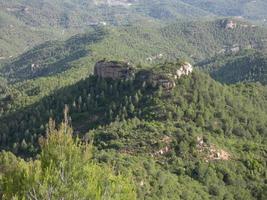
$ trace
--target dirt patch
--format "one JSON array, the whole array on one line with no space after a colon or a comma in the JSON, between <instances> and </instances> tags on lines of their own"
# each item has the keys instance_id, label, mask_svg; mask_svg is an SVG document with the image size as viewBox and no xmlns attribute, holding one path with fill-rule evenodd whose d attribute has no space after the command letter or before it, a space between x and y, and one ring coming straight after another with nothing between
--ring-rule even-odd
<instances>
[{"instance_id":1,"label":"dirt patch","mask_svg":"<svg viewBox=\"0 0 267 200\"><path fill-rule=\"evenodd\" d=\"M197 144L196 146L197 150L199 153L204 159L207 162L219 160L224 160L226 161L231 159L231 158L230 154L226 151L217 147L213 144L209 144L203 140L203 137L198 137L197 140Z\"/></svg>"}]
</instances>

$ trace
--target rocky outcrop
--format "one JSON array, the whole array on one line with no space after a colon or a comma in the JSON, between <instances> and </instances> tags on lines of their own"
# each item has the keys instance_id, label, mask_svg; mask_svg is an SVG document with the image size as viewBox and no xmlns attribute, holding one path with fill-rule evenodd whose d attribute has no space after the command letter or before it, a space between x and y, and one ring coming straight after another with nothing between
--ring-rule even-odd
<instances>
[{"instance_id":1,"label":"rocky outcrop","mask_svg":"<svg viewBox=\"0 0 267 200\"><path fill-rule=\"evenodd\" d=\"M174 81L169 77L165 75L154 75L152 79L152 84L154 87L159 86L160 86L164 89L166 90L170 90L176 86L175 81Z\"/></svg>"},{"instance_id":2,"label":"rocky outcrop","mask_svg":"<svg viewBox=\"0 0 267 200\"><path fill-rule=\"evenodd\" d=\"M186 62L182 62L184 63L177 63L179 64L173 63L169 63L165 64L162 66L153 68L152 70L141 70L137 73L137 77L140 81L145 82L149 84L153 87L157 87L161 86L162 88L166 90L170 90L176 87L176 80L182 77L182 76L186 76L190 75L193 71L193 68L191 64Z\"/></svg>"},{"instance_id":3,"label":"rocky outcrop","mask_svg":"<svg viewBox=\"0 0 267 200\"><path fill-rule=\"evenodd\" d=\"M228 19L224 19L226 20L222 20L221 23L222 28L227 29L235 29L237 27L237 23L235 21Z\"/></svg>"},{"instance_id":4,"label":"rocky outcrop","mask_svg":"<svg viewBox=\"0 0 267 200\"><path fill-rule=\"evenodd\" d=\"M159 53L161 54L154 55L147 58L146 57L146 61L147 61L151 62L155 60L159 60L163 58L163 54Z\"/></svg>"},{"instance_id":5,"label":"rocky outcrop","mask_svg":"<svg viewBox=\"0 0 267 200\"><path fill-rule=\"evenodd\" d=\"M114 80L119 79L126 79L132 77L134 74L134 67L128 63L127 62L109 61L108 61L103 60L96 63L94 69L94 75L104 78L110 78Z\"/></svg>"},{"instance_id":6,"label":"rocky outcrop","mask_svg":"<svg viewBox=\"0 0 267 200\"><path fill-rule=\"evenodd\" d=\"M172 138L168 136L164 136L160 142L166 145L165 146L165 147L162 148L158 150L151 154L152 157L156 157L164 155L168 153L172 150L171 147L171 143L173 140Z\"/></svg>"},{"instance_id":7,"label":"rocky outcrop","mask_svg":"<svg viewBox=\"0 0 267 200\"><path fill-rule=\"evenodd\" d=\"M155 76L158 77L153 79L156 80L158 84L158 85L162 86L162 88L170 90L176 86L175 80L178 79L179 79L183 76L187 76L191 74L193 72L193 68L191 64L186 62L182 64L179 69L177 69L174 73L170 73L162 75Z\"/></svg>"},{"instance_id":8,"label":"rocky outcrop","mask_svg":"<svg viewBox=\"0 0 267 200\"><path fill-rule=\"evenodd\" d=\"M196 146L199 153L203 156L205 161L208 162L212 161L225 160L225 161L230 160L230 154L226 151L222 149L220 149L213 144L208 144L208 143L204 141L203 137L198 137L197 140L197 144Z\"/></svg>"},{"instance_id":9,"label":"rocky outcrop","mask_svg":"<svg viewBox=\"0 0 267 200\"><path fill-rule=\"evenodd\" d=\"M165 64L161 67L157 68L153 68L152 70L139 70L136 74L133 66L126 62L108 61L103 60L96 63L94 70L94 75L104 78L110 78L114 80L119 79L126 79L135 76L139 81L148 83L153 87L157 87L161 86L164 90L169 90L173 89L176 85L175 80L181 78L182 76L186 76L190 75L193 71L193 66L189 63L185 62L178 64L172 63L165 67Z\"/></svg>"},{"instance_id":10,"label":"rocky outcrop","mask_svg":"<svg viewBox=\"0 0 267 200\"><path fill-rule=\"evenodd\" d=\"M175 80L176 79L180 78L185 75L186 76L190 75L193 71L193 68L191 64L186 62L187 63L185 63L177 70L175 75L174 76Z\"/></svg>"},{"instance_id":11,"label":"rocky outcrop","mask_svg":"<svg viewBox=\"0 0 267 200\"><path fill-rule=\"evenodd\" d=\"M229 29L233 29L237 27L237 25L234 21L230 20L226 25L226 27L224 28Z\"/></svg>"}]
</instances>

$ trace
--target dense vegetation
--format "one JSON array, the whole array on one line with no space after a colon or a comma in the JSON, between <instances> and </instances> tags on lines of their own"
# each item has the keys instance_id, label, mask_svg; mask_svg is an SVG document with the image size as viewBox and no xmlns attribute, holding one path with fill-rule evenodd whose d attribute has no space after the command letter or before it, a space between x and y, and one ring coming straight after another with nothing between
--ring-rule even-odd
<instances>
[{"instance_id":1,"label":"dense vegetation","mask_svg":"<svg viewBox=\"0 0 267 200\"><path fill-rule=\"evenodd\" d=\"M166 90L153 84L148 80L144 79L144 73L151 73L150 70L157 72L158 67L164 74L164 65L167 70L178 68L175 63L166 63L144 71L140 70L133 79L113 81L91 76L70 87L64 88L45 98L31 106L5 115L1 119L1 148L24 156L35 155L39 152L38 139L49 126L45 124L52 116L58 124L64 118L63 111L66 105L69 110L69 115L67 119L74 129L75 133L81 136L84 141L92 141L97 150L93 157L95 161L102 163L111 163L117 171L126 172L132 169L139 199L194 199L200 196L201 199L265 199L266 162L265 161L267 113L266 107L267 95L265 87L256 84L244 85L224 86L213 80L206 75L197 71L188 77L184 77L176 81L176 87L172 90ZM215 160L211 149L218 151L222 149L230 155L226 160L221 159ZM203 137L204 147L199 146L199 138Z\"/></svg>"},{"instance_id":2,"label":"dense vegetation","mask_svg":"<svg viewBox=\"0 0 267 200\"><path fill-rule=\"evenodd\" d=\"M156 63L162 60L172 60L178 57L183 57L193 61L199 61L212 56L220 54L230 53L237 48L240 50L250 48L261 50L267 50L266 37L267 30L260 27L255 27L251 24L243 21L235 20L237 27L233 29L225 29L226 24L230 22L230 19L221 19L213 21L183 21L164 26L156 24L147 24L143 23L117 29L113 29L97 27L85 34L77 35L64 42L60 41L47 42L34 48L27 52L11 60L2 66L1 73L11 81L18 81L30 79L42 76L53 75L65 71L74 66L77 66L77 61L82 58L89 60L93 63L104 56L113 59L115 58L124 60L126 58L134 63ZM163 57L157 58L158 55Z\"/></svg>"},{"instance_id":3,"label":"dense vegetation","mask_svg":"<svg viewBox=\"0 0 267 200\"><path fill-rule=\"evenodd\" d=\"M133 1L117 0L106 1L102 0L93 1L73 0L75 1L65 0L56 1L52 0L35 1L37 0L2 0L0 3L0 58L7 58L10 56L15 56L34 46L52 38L65 39L70 36L82 32L97 24L102 24L110 26L115 26L128 25L137 22L145 22L150 23L156 22L163 23L176 21L178 19L200 19L220 17L237 16L259 21L261 23L266 23L266 12L267 4L262 0L258 0L255 4L254 1L232 0L223 1L197 0L137 0ZM133 4L128 7L128 3Z\"/></svg>"},{"instance_id":4,"label":"dense vegetation","mask_svg":"<svg viewBox=\"0 0 267 200\"><path fill-rule=\"evenodd\" d=\"M266 1L262 0L260 0L256 2L252 1L234 0L218 0L214 1L206 0L181 0L196 7L212 13L217 15L226 16L241 16L246 18L259 20L263 21L267 16L265 11L267 5Z\"/></svg>"},{"instance_id":5,"label":"dense vegetation","mask_svg":"<svg viewBox=\"0 0 267 200\"><path fill-rule=\"evenodd\" d=\"M86 34L82 34L74 36L66 41L55 41L47 42L36 47L14 59L11 62L4 65L1 71L5 77L6 77L11 81L21 81L30 79L42 76L43 77L53 74L61 73L67 70L72 67L72 62L78 60L83 57L86 57L90 55L90 51L89 47L94 43L96 43L103 39L105 35L105 30L101 28L96 27L95 30Z\"/></svg>"},{"instance_id":6,"label":"dense vegetation","mask_svg":"<svg viewBox=\"0 0 267 200\"><path fill-rule=\"evenodd\" d=\"M106 165L98 165L92 161L92 146L87 144L82 143L79 139L73 139L72 130L66 123L62 123L60 129L56 130L54 126L54 122L50 120L50 125L47 134L47 138L42 138L41 145L42 150L40 154L40 158L36 160L25 161L21 158L17 158L12 154L8 152L4 152L0 153L0 163L1 167L0 176L0 191L1 199L5 200L14 199L87 199L93 199L97 200L106 199L122 200L126 199L133 200L137 198L132 180L124 175L116 175Z\"/></svg>"},{"instance_id":7,"label":"dense vegetation","mask_svg":"<svg viewBox=\"0 0 267 200\"><path fill-rule=\"evenodd\" d=\"M250 51L243 51L233 55L219 56L213 58L209 60L199 63L199 66L209 72L213 78L221 82L227 83L248 82L259 82L265 85L267 84L267 58L266 53L257 52L249 50Z\"/></svg>"},{"instance_id":8,"label":"dense vegetation","mask_svg":"<svg viewBox=\"0 0 267 200\"><path fill-rule=\"evenodd\" d=\"M267 200L267 164L266 160L267 138L267 56L267 29L257 24L265 19L267 6L264 1L222 0L101 0L95 1L73 0L1 0L0 5L0 192L0 199L67 199L128 199L157 200L167 199L174 200L216 199L221 200ZM104 79L92 74L94 63L100 60L123 60L136 66L135 75L127 79ZM186 63L185 60L197 65L192 74L177 79L177 69ZM242 17L255 21L246 22Z\"/></svg>"}]
</instances>

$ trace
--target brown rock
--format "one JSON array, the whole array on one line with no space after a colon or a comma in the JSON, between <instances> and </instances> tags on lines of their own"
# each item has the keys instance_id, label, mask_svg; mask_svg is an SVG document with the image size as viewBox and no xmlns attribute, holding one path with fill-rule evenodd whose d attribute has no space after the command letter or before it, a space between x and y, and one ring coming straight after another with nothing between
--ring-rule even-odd
<instances>
[{"instance_id":1,"label":"brown rock","mask_svg":"<svg viewBox=\"0 0 267 200\"><path fill-rule=\"evenodd\" d=\"M104 78L112 78L113 80L120 79L126 79L132 77L134 74L134 67L130 65L130 64L126 62L108 61L103 60L98 62L95 65L94 71L94 75Z\"/></svg>"}]
</instances>

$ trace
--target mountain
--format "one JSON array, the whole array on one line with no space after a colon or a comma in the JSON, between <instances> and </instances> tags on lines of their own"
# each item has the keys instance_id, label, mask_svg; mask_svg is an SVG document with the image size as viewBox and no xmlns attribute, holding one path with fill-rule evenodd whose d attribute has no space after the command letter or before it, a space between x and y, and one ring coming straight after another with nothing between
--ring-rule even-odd
<instances>
[{"instance_id":1,"label":"mountain","mask_svg":"<svg viewBox=\"0 0 267 200\"><path fill-rule=\"evenodd\" d=\"M267 7L265 1L257 1L257 3L250 1L246 2L242 1L217 1L203 0L199 1L185 0L152 0L137 0L126 1L122 0L100 1L91 1L77 0L73 1L65 0L61 1L43 0L42 1L36 0L2 0L0 3L0 31L1 35L0 42L0 58L5 59L11 56L15 56L24 52L34 46L53 39L65 40L66 38L85 31L96 25L113 26L130 25L139 22L149 22L168 23L173 22L179 19L202 19L213 18L224 16L224 17L241 16L244 18L263 22L266 18L265 11Z\"/></svg>"},{"instance_id":2,"label":"mountain","mask_svg":"<svg viewBox=\"0 0 267 200\"><path fill-rule=\"evenodd\" d=\"M167 63L144 69L136 69L135 73L126 80L122 79L106 79L96 76L91 76L72 86L63 88L28 107L5 114L0 120L1 134L1 148L26 156L35 155L38 151L37 139L46 132L48 118L54 118L57 125L64 117L63 110L69 110L69 116L64 118L73 126L75 135L79 135L84 141L92 141L95 148L94 160L101 163L113 163L116 170L123 172L133 170L134 181L139 199L176 199L180 197L184 199L194 199L199 195L204 199L232 198L237 199L264 199L264 179L266 139L267 112L266 107L266 87L254 84L242 84L230 86L220 84L201 71L195 70L190 74L177 78L178 70L189 64L180 61L176 63Z\"/></svg>"},{"instance_id":3,"label":"mountain","mask_svg":"<svg viewBox=\"0 0 267 200\"><path fill-rule=\"evenodd\" d=\"M250 82L259 82L266 85L267 81L267 57L266 53L255 51L242 51L237 54L233 55L229 55L217 57L215 57L209 60L199 63L199 66L210 73L213 78L221 82L226 83Z\"/></svg>"},{"instance_id":4,"label":"mountain","mask_svg":"<svg viewBox=\"0 0 267 200\"><path fill-rule=\"evenodd\" d=\"M56 74L67 70L71 68L73 61L77 61L82 58L95 61L104 58L112 59L115 58L124 60L125 59L134 63L150 64L165 60L174 60L178 57L183 57L188 60L196 62L215 55L222 55L230 53L235 53L243 49L249 49L266 50L267 45L266 41L267 29L256 26L248 22L234 19L220 19L211 21L181 21L164 26L157 23L142 23L125 27L109 28L101 27L95 27L92 31L74 36L66 41L53 41L42 44L11 60L4 64L0 72L11 81L18 81Z\"/></svg>"},{"instance_id":5,"label":"mountain","mask_svg":"<svg viewBox=\"0 0 267 200\"><path fill-rule=\"evenodd\" d=\"M184 2L198 8L214 14L216 15L223 16L239 16L244 18L256 20L260 20L265 23L267 15L265 11L267 7L267 3L263 0L255 1L232 0L219 0L215 1L209 0L183 0L183 2Z\"/></svg>"},{"instance_id":6,"label":"mountain","mask_svg":"<svg viewBox=\"0 0 267 200\"><path fill-rule=\"evenodd\" d=\"M105 32L102 28L97 28L93 31L89 32L85 34L76 35L65 41L50 41L37 46L16 58L12 59L12 61L6 65L2 66L1 73L11 81L14 80L18 81L19 80L31 79L42 76L46 76L63 72L71 68L71 63L83 57L90 56L90 51L89 47L94 43L96 43L103 39Z\"/></svg>"},{"instance_id":7,"label":"mountain","mask_svg":"<svg viewBox=\"0 0 267 200\"><path fill-rule=\"evenodd\" d=\"M264 0L215 0L19 0L0 0L0 199L60 199L71 200L75 199L158 200L166 199L177 200L213 199L218 200L267 200L266 150L267 146L267 30L264 26L267 6Z\"/></svg>"}]
</instances>

